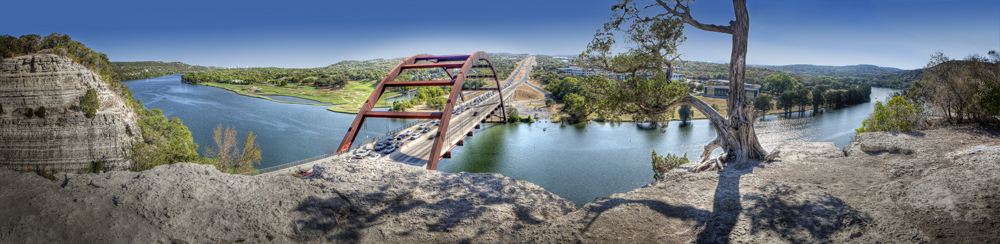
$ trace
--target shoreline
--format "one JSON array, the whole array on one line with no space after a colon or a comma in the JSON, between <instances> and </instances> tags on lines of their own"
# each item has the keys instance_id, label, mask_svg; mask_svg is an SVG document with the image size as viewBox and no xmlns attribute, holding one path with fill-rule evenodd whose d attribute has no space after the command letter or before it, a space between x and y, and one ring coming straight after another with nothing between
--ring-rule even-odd
<instances>
[{"instance_id":1,"label":"shoreline","mask_svg":"<svg viewBox=\"0 0 1000 244\"><path fill-rule=\"evenodd\" d=\"M270 94L277 96L285 96L292 97L314 101L319 103L304 103L283 101L274 99L266 96L269 94L253 93L249 93L235 90L228 87L213 85L216 83L195 83L193 84L223 89L233 92L240 95L256 98L268 100L270 101L288 104L308 105L313 106L330 106L326 108L326 110L332 112L350 114L357 114L357 112L339 110L334 107L345 105L347 104L335 104L325 103L308 98L297 96L294 94ZM389 106L377 106L374 108L383 108Z\"/></svg>"}]
</instances>

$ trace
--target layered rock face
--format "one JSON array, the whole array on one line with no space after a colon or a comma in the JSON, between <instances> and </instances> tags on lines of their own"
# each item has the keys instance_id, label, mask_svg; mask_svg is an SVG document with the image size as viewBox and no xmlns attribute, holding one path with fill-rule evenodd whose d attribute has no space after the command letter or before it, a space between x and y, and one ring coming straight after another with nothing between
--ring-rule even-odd
<instances>
[{"instance_id":1,"label":"layered rock face","mask_svg":"<svg viewBox=\"0 0 1000 244\"><path fill-rule=\"evenodd\" d=\"M5 112L0 115L0 166L17 170L38 169L45 166L47 170L56 170L60 172L76 172L88 169L94 161L102 160L106 170L124 170L132 164L128 157L132 143L141 137L136 121L138 116L126 103L125 99L113 92L100 76L69 58L51 54L34 54L0 60L0 104ZM84 96L89 88L97 92L100 107L94 118L86 118L83 112L73 111L70 107L79 105L80 98ZM25 115L29 109L34 110L45 106L46 118Z\"/></svg>"}]
</instances>

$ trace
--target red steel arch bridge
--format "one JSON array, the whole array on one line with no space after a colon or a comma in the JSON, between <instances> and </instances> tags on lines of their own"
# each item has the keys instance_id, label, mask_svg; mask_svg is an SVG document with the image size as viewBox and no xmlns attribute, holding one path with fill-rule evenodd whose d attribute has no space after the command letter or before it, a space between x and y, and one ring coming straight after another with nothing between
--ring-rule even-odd
<instances>
[{"instance_id":1,"label":"red steel arch bridge","mask_svg":"<svg viewBox=\"0 0 1000 244\"><path fill-rule=\"evenodd\" d=\"M427 154L425 169L435 170L440 159L450 157L451 151L455 146L463 145L466 136L472 136L472 132L488 119L508 120L504 107L505 101L510 99L516 88L527 79L532 57L526 58L509 78L509 82L502 84L498 77L493 61L487 53L480 51L469 55L458 55L436 56L425 54L416 55L406 59L390 71L378 85L362 106L337 150L337 154L347 153L352 147L359 132L368 118L397 118L438 120L439 124L426 137L408 143L400 153L406 153L403 157L420 158ZM420 112L372 111L376 104L389 87L420 87L422 86L451 87L442 111ZM443 69L448 79L412 81L395 81L409 70L427 70ZM515 77L523 78L515 82ZM462 92L473 91L469 95Z\"/></svg>"}]
</instances>

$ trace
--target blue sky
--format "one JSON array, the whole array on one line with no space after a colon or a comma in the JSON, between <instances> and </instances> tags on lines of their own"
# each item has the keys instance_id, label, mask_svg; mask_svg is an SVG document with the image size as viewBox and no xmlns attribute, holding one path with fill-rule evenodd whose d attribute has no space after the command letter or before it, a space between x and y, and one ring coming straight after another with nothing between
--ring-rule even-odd
<instances>
[{"instance_id":1,"label":"blue sky","mask_svg":"<svg viewBox=\"0 0 1000 244\"><path fill-rule=\"evenodd\" d=\"M440 54L469 53L476 51L542 54L579 54L611 14L610 7L616 1L564 0L516 0L494 1L454 0L432 1L190 1L55 1L44 2L16 1L5 3L4 17L9 21L0 32L9 35L64 33L100 52L106 53L112 61L178 61L196 65L271 67L321 67L344 60L403 57L421 53ZM924 67L933 52L940 50L953 59L1000 49L1000 0L748 0L751 25L747 59L750 64L780 65L791 64L843 65L865 64L912 69ZM725 62L730 58L731 36L697 30L689 27L684 34L689 38L679 49L687 60ZM702 0L692 3L692 15L701 22L724 24L733 18L732 2L722 0Z\"/></svg>"}]
</instances>

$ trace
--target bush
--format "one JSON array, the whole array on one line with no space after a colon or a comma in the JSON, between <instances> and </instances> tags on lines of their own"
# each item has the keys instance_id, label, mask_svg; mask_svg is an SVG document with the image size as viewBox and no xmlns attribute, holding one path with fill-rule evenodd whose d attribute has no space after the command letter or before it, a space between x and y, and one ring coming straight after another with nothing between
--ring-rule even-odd
<instances>
[{"instance_id":1,"label":"bush","mask_svg":"<svg viewBox=\"0 0 1000 244\"><path fill-rule=\"evenodd\" d=\"M80 107L86 114L86 118L93 118L96 114L96 112L99 108L99 102L96 93L95 89L88 89L84 97L80 101Z\"/></svg>"},{"instance_id":2,"label":"bush","mask_svg":"<svg viewBox=\"0 0 1000 244\"><path fill-rule=\"evenodd\" d=\"M0 104L0 114L3 114L4 112L2 104Z\"/></svg>"},{"instance_id":3,"label":"bush","mask_svg":"<svg viewBox=\"0 0 1000 244\"><path fill-rule=\"evenodd\" d=\"M40 106L36 112L35 111L35 115L39 117L40 118L45 118L46 114L46 111L44 106Z\"/></svg>"},{"instance_id":4,"label":"bush","mask_svg":"<svg viewBox=\"0 0 1000 244\"><path fill-rule=\"evenodd\" d=\"M520 120L520 118L517 109L514 107L507 107L507 113L508 121L511 122L515 122Z\"/></svg>"},{"instance_id":5,"label":"bush","mask_svg":"<svg viewBox=\"0 0 1000 244\"><path fill-rule=\"evenodd\" d=\"M29 118L32 118L34 115L34 110L30 108L29 107L27 111L24 115Z\"/></svg>"},{"instance_id":6,"label":"bush","mask_svg":"<svg viewBox=\"0 0 1000 244\"><path fill-rule=\"evenodd\" d=\"M134 143L132 151L133 166L132 171L141 171L149 169L159 165L176 163L177 162L196 162L202 160L197 153L198 144L194 143L190 130L176 117L169 119L162 115L162 110L156 109L139 111L140 118L137 122L144 141L141 143Z\"/></svg>"},{"instance_id":7,"label":"bush","mask_svg":"<svg viewBox=\"0 0 1000 244\"><path fill-rule=\"evenodd\" d=\"M103 164L103 160L98 160L94 162L92 162L90 169L87 171L94 173L98 173L106 170L104 169Z\"/></svg>"},{"instance_id":8,"label":"bush","mask_svg":"<svg viewBox=\"0 0 1000 244\"><path fill-rule=\"evenodd\" d=\"M545 101L545 105L548 107L550 107L555 104L555 101L552 99L546 99ZM2 112L2 107L0 107L0 112Z\"/></svg>"},{"instance_id":9,"label":"bush","mask_svg":"<svg viewBox=\"0 0 1000 244\"><path fill-rule=\"evenodd\" d=\"M880 101L876 102L874 111L867 119L863 121L862 127L855 130L858 134L866 132L887 131L908 132L923 127L926 123L922 107L915 103L911 103L902 97L894 96L885 106Z\"/></svg>"},{"instance_id":10,"label":"bush","mask_svg":"<svg viewBox=\"0 0 1000 244\"><path fill-rule=\"evenodd\" d=\"M682 157L669 153L663 156L658 156L654 149L652 155L652 166L654 173L654 179L657 180L661 179L663 175L670 170L679 166L685 164L689 162L686 152Z\"/></svg>"}]
</instances>

